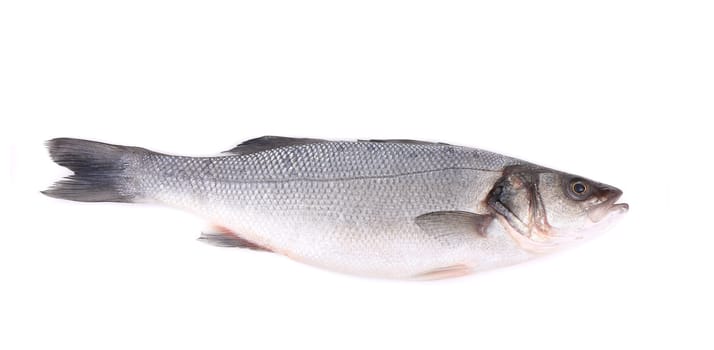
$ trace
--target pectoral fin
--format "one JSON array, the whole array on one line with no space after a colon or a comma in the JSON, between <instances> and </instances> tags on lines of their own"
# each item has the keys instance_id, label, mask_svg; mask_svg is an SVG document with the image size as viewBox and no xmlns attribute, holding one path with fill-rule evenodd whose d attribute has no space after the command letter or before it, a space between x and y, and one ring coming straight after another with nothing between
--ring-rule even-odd
<instances>
[{"instance_id":1,"label":"pectoral fin","mask_svg":"<svg viewBox=\"0 0 714 350\"><path fill-rule=\"evenodd\" d=\"M412 279L417 280L434 280L450 278L458 277L470 274L472 270L469 266L460 264L448 266L441 268L436 269L422 273L412 277Z\"/></svg>"},{"instance_id":2,"label":"pectoral fin","mask_svg":"<svg viewBox=\"0 0 714 350\"><path fill-rule=\"evenodd\" d=\"M439 212L432 212L418 216L415 220L416 224L427 234L448 245L457 245L462 243L466 240L476 237L487 237L486 229L494 219L491 215L485 215L462 211L441 211Z\"/></svg>"}]
</instances>

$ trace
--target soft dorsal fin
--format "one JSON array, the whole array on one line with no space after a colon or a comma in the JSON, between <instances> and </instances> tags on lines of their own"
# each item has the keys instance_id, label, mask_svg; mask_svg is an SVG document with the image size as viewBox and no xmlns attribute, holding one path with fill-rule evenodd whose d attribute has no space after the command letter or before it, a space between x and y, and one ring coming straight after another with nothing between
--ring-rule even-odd
<instances>
[{"instance_id":1,"label":"soft dorsal fin","mask_svg":"<svg viewBox=\"0 0 714 350\"><path fill-rule=\"evenodd\" d=\"M237 155L245 155L283 147L298 145L304 145L316 143L328 142L330 141L319 139L299 138L295 138L275 136L264 136L248 140L223 153L229 153Z\"/></svg>"},{"instance_id":2,"label":"soft dorsal fin","mask_svg":"<svg viewBox=\"0 0 714 350\"><path fill-rule=\"evenodd\" d=\"M400 139L371 139L369 140L358 140L359 142L363 142L386 143L396 143L407 144L430 145L450 145L446 143L437 142L439 143L434 142L422 141L418 140Z\"/></svg>"}]
</instances>

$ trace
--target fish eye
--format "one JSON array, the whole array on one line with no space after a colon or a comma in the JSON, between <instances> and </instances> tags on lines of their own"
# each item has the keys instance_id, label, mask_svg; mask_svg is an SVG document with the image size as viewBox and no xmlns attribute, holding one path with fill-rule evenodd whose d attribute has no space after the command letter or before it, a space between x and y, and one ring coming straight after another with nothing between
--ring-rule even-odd
<instances>
[{"instance_id":1,"label":"fish eye","mask_svg":"<svg viewBox=\"0 0 714 350\"><path fill-rule=\"evenodd\" d=\"M578 200L583 200L587 199L590 195L590 191L591 187L588 182L582 179L574 179L570 181L569 188L568 192L573 199Z\"/></svg>"},{"instance_id":2,"label":"fish eye","mask_svg":"<svg viewBox=\"0 0 714 350\"><path fill-rule=\"evenodd\" d=\"M572 185L574 193L580 194L584 193L587 189L587 186L581 182L577 182Z\"/></svg>"}]
</instances>

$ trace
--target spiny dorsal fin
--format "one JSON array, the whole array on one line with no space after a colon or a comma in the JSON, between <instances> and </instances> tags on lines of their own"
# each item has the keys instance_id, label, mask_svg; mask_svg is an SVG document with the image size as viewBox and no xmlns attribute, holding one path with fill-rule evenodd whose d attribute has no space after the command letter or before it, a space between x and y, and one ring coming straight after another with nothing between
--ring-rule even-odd
<instances>
[{"instance_id":1,"label":"spiny dorsal fin","mask_svg":"<svg viewBox=\"0 0 714 350\"><path fill-rule=\"evenodd\" d=\"M460 245L466 240L470 240L476 237L487 237L486 230L494 217L490 215L484 215L462 211L441 211L439 212L432 212L421 215L415 218L415 223L427 234L447 245L454 246Z\"/></svg>"},{"instance_id":2,"label":"spiny dorsal fin","mask_svg":"<svg viewBox=\"0 0 714 350\"><path fill-rule=\"evenodd\" d=\"M396 143L407 144L428 145L450 145L446 143L422 141L418 140L400 139L371 139L369 140L358 140L358 142L363 142L386 143Z\"/></svg>"},{"instance_id":3,"label":"spiny dorsal fin","mask_svg":"<svg viewBox=\"0 0 714 350\"><path fill-rule=\"evenodd\" d=\"M265 136L248 140L229 150L223 153L229 153L237 155L245 155L283 147L298 145L304 145L316 143L328 142L328 140L304 138L295 138L275 136Z\"/></svg>"}]
</instances>

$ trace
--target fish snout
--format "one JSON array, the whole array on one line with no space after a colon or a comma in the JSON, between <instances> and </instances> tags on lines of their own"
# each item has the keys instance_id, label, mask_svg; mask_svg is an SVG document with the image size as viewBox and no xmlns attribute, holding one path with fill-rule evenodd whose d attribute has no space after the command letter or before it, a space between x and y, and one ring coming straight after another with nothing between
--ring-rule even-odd
<instances>
[{"instance_id":1,"label":"fish snout","mask_svg":"<svg viewBox=\"0 0 714 350\"><path fill-rule=\"evenodd\" d=\"M598 184L596 195L600 204L590 210L589 211L589 215L593 222L598 222L610 215L615 214L625 214L629 209L629 204L625 203L617 203L623 193L623 191L615 187L604 184Z\"/></svg>"}]
</instances>

